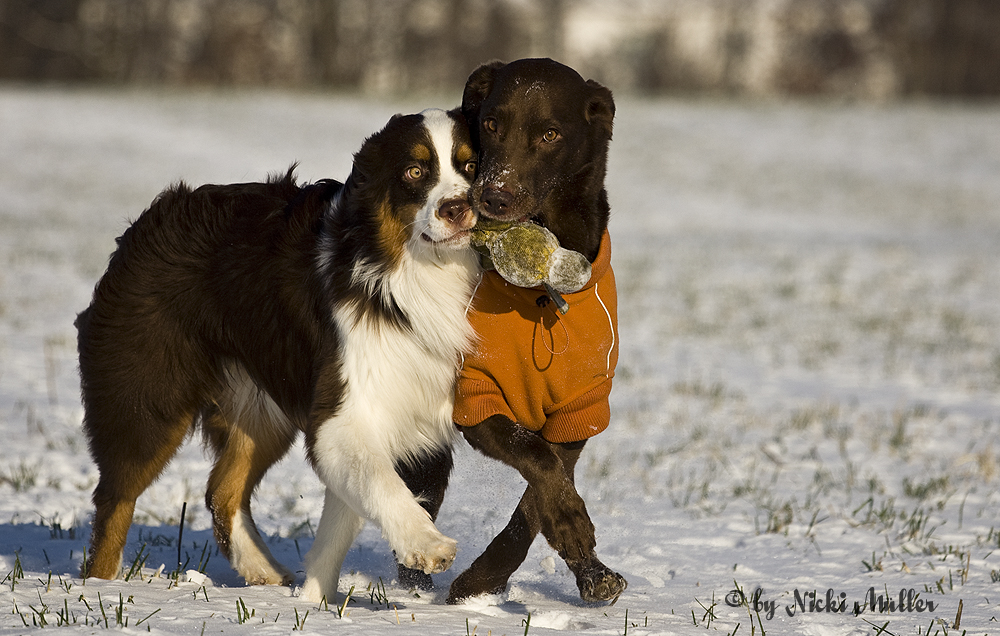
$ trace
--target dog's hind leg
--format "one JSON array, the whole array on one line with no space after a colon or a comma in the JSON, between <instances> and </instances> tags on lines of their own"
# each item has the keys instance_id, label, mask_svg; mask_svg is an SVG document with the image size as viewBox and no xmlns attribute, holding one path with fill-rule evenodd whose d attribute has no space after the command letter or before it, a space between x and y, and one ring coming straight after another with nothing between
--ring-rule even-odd
<instances>
[{"instance_id":1,"label":"dog's hind leg","mask_svg":"<svg viewBox=\"0 0 1000 636\"><path fill-rule=\"evenodd\" d=\"M193 421L193 416L176 417L174 425L149 426L118 421L121 410L114 413L96 404L88 404L84 425L91 439L91 448L100 473L100 478L93 495L95 510L88 558L81 568L81 576L112 579L118 576L121 567L122 553L132 519L137 499L157 477L182 443Z\"/></svg>"},{"instance_id":2,"label":"dog's hind leg","mask_svg":"<svg viewBox=\"0 0 1000 636\"><path fill-rule=\"evenodd\" d=\"M432 521L436 521L438 513L443 502L453 464L452 449L448 447L419 458L412 463L401 460L396 462L396 471L424 509L430 514ZM412 589L429 590L433 588L432 576L420 570L409 568L397 562L398 578L401 586Z\"/></svg>"},{"instance_id":3,"label":"dog's hind leg","mask_svg":"<svg viewBox=\"0 0 1000 636\"><path fill-rule=\"evenodd\" d=\"M80 380L84 410L83 426L91 453L100 475L93 497L95 507L90 554L81 568L81 575L109 579L119 575L123 550L137 499L161 473L193 427L206 390L211 390L212 372L203 362L194 347L159 323L152 292L136 291L128 270L116 270L113 264L95 291L94 303L77 317ZM163 339L148 336L163 327ZM115 289L118 282L130 290Z\"/></svg>"},{"instance_id":4,"label":"dog's hind leg","mask_svg":"<svg viewBox=\"0 0 1000 636\"><path fill-rule=\"evenodd\" d=\"M310 602L320 602L325 598L327 602L333 602L336 595L340 572L345 556L364 524L364 519L355 512L329 488L326 488L323 510L313 546L306 556L306 566L307 576L300 597Z\"/></svg>"},{"instance_id":5,"label":"dog's hind leg","mask_svg":"<svg viewBox=\"0 0 1000 636\"><path fill-rule=\"evenodd\" d=\"M254 398L258 401L257 408L225 409L214 408L203 416L205 438L216 453L216 461L210 474L206 495L206 503L213 516L213 529L217 543L236 571L249 584L292 584L294 575L273 557L260 535L252 518L250 507L252 493L269 467L283 457L293 442L297 432L281 414L266 395L257 393Z\"/></svg>"}]
</instances>

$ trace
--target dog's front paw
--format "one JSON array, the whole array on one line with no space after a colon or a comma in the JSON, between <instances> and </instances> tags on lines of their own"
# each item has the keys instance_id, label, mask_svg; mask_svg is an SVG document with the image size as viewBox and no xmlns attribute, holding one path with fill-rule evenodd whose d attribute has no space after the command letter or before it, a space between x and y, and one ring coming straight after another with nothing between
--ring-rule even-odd
<instances>
[{"instance_id":1,"label":"dog's front paw","mask_svg":"<svg viewBox=\"0 0 1000 636\"><path fill-rule=\"evenodd\" d=\"M295 580L294 575L285 568L267 572L259 572L244 575L245 580L248 585L277 585L288 586L293 584Z\"/></svg>"},{"instance_id":2,"label":"dog's front paw","mask_svg":"<svg viewBox=\"0 0 1000 636\"><path fill-rule=\"evenodd\" d=\"M439 538L426 541L401 553L397 553L400 563L408 568L422 571L428 575L443 572L451 566L457 554L457 541L439 534Z\"/></svg>"},{"instance_id":3,"label":"dog's front paw","mask_svg":"<svg viewBox=\"0 0 1000 636\"><path fill-rule=\"evenodd\" d=\"M307 602L314 603L321 603L325 598L328 603L334 602L336 591L335 583L331 590L329 586L329 582L325 582L314 576L307 576L306 580L299 594L299 598ZM324 589L325 585L327 589Z\"/></svg>"},{"instance_id":4,"label":"dog's front paw","mask_svg":"<svg viewBox=\"0 0 1000 636\"><path fill-rule=\"evenodd\" d=\"M627 587L627 581L623 576L612 570L599 561L595 561L592 563L574 570L581 599L587 602L603 602L610 601L614 602Z\"/></svg>"}]
</instances>

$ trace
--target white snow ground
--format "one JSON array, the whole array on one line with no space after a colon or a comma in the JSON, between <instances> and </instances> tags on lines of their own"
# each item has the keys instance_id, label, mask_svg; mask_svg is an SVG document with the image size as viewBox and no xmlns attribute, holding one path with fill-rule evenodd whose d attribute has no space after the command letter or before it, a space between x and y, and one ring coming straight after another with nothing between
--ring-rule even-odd
<instances>
[{"instance_id":1,"label":"white snow ground","mask_svg":"<svg viewBox=\"0 0 1000 636\"><path fill-rule=\"evenodd\" d=\"M244 587L215 549L202 500L208 465L196 439L186 445L160 481L142 498L125 557L146 564L127 581L83 583L75 577L89 531L89 495L97 478L81 434L73 318L85 305L118 235L164 186L181 178L193 183L257 180L298 160L302 180L346 177L352 152L394 112L453 105L459 96L391 104L332 94L24 88L0 87L0 434L0 578L0 634L34 633L40 627L177 634L317 632L453 634L592 633L946 634L1000 633L1000 130L1000 106L914 104L877 106L620 99L608 184L613 207L614 262L620 287L621 362L612 397L613 423L586 449L577 478L598 530L599 553L631 582L615 607L580 603L572 577L540 538L506 594L454 607L442 604L448 586L504 524L523 488L515 473L462 448L439 526L460 543L459 559L432 592L418 594L397 586L390 554L376 529L368 526L348 557L337 606L354 586L345 614L301 602L288 588ZM266 477L255 502L256 517L280 560L300 570L323 499L299 446ZM177 567L178 515L189 502L180 555L193 580L167 578ZM731 606L737 585L748 595L761 588L757 609ZM831 598L846 611L824 611Z\"/></svg>"}]
</instances>

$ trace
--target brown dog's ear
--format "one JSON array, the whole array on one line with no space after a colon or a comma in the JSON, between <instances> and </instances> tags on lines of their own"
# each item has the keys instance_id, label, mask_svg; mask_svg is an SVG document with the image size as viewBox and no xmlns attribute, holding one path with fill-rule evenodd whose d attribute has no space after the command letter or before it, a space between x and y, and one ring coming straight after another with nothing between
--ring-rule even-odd
<instances>
[{"instance_id":1,"label":"brown dog's ear","mask_svg":"<svg viewBox=\"0 0 1000 636\"><path fill-rule=\"evenodd\" d=\"M587 86L592 90L586 106L585 115L588 122L602 127L606 130L607 138L611 139L615 107L612 92L602 85L593 80L587 80Z\"/></svg>"},{"instance_id":2,"label":"brown dog's ear","mask_svg":"<svg viewBox=\"0 0 1000 636\"><path fill-rule=\"evenodd\" d=\"M472 129L477 131L479 114L483 102L491 91L496 73L506 63L496 60L480 66L468 78L464 91L462 105L462 111Z\"/></svg>"}]
</instances>

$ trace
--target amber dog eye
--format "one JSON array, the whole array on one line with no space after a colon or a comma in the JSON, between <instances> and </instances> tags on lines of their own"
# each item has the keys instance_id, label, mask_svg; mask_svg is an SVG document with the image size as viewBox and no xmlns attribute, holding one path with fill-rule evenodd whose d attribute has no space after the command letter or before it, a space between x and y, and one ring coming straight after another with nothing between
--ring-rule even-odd
<instances>
[{"instance_id":1,"label":"amber dog eye","mask_svg":"<svg viewBox=\"0 0 1000 636\"><path fill-rule=\"evenodd\" d=\"M543 136L543 141L550 143L555 141L561 137L558 131L554 129L548 129Z\"/></svg>"},{"instance_id":2,"label":"amber dog eye","mask_svg":"<svg viewBox=\"0 0 1000 636\"><path fill-rule=\"evenodd\" d=\"M495 118L488 118L483 121L483 125L486 130L493 133L497 132L498 127L497 122Z\"/></svg>"},{"instance_id":3,"label":"amber dog eye","mask_svg":"<svg viewBox=\"0 0 1000 636\"><path fill-rule=\"evenodd\" d=\"M464 167L464 171L470 175L474 175L477 168L477 162L473 161L468 161Z\"/></svg>"},{"instance_id":4,"label":"amber dog eye","mask_svg":"<svg viewBox=\"0 0 1000 636\"><path fill-rule=\"evenodd\" d=\"M423 175L422 169L418 166L411 166L406 170L405 175L408 180L415 181L420 179Z\"/></svg>"}]
</instances>

